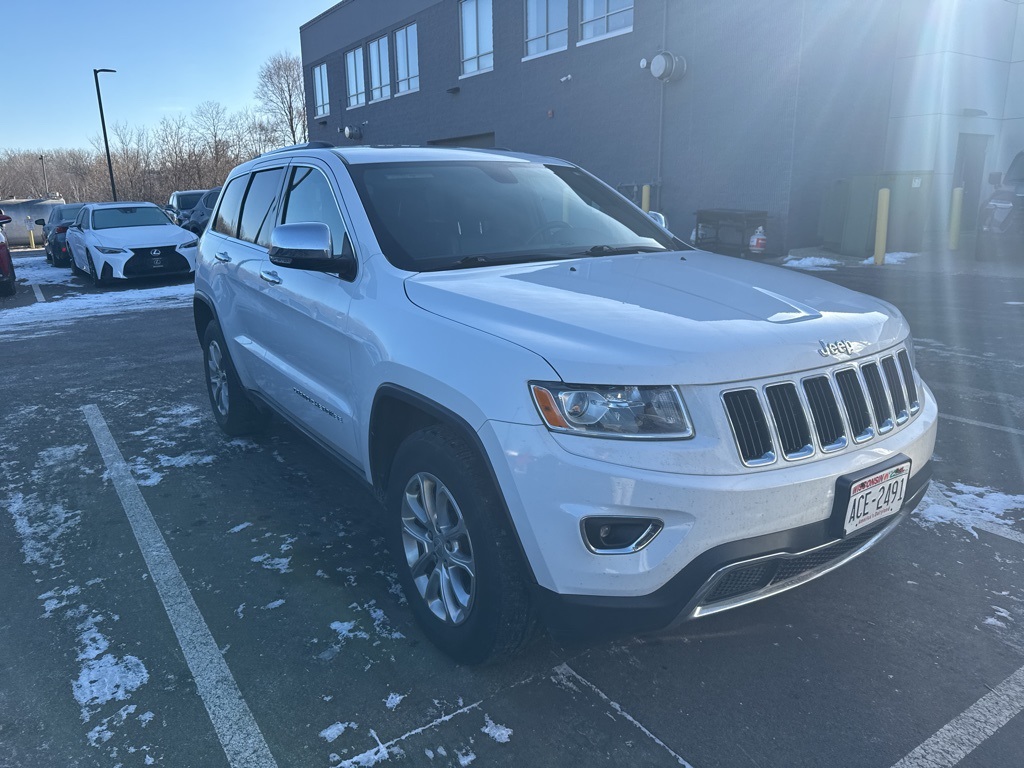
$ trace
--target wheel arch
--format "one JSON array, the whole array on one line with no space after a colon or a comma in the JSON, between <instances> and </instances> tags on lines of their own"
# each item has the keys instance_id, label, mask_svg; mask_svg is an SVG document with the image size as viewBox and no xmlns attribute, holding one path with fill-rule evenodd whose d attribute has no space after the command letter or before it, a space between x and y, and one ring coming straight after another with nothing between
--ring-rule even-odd
<instances>
[{"instance_id":1,"label":"wheel arch","mask_svg":"<svg viewBox=\"0 0 1024 768\"><path fill-rule=\"evenodd\" d=\"M200 343L202 343L205 330L210 322L217 320L217 315L212 303L207 297L198 292L193 295L193 312L195 329Z\"/></svg>"},{"instance_id":2,"label":"wheel arch","mask_svg":"<svg viewBox=\"0 0 1024 768\"><path fill-rule=\"evenodd\" d=\"M536 585L536 577L509 509L496 474L480 436L464 418L442 405L418 393L396 384L385 383L379 387L373 400L368 437L368 454L370 478L375 495L384 501L392 459L403 440L413 433L432 425L443 425L455 431L479 457L487 473L487 478L494 489L507 525L512 534L530 581Z\"/></svg>"}]
</instances>

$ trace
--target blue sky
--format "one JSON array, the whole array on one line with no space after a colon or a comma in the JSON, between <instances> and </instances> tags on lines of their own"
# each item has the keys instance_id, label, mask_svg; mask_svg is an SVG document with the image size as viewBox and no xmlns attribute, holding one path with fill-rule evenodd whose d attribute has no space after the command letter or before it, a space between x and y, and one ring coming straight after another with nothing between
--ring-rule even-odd
<instances>
[{"instance_id":1,"label":"blue sky","mask_svg":"<svg viewBox=\"0 0 1024 768\"><path fill-rule=\"evenodd\" d=\"M101 135L92 68L116 68L117 74L100 74L104 108L108 127L117 122L155 127L163 116L187 112L207 99L222 103L230 113L252 103L259 67L273 54L284 51L299 56L299 26L335 4L336 0L182 0L48 0L4 0L0 21L4 109L0 111L0 149L52 149L60 147L91 147L90 139Z\"/></svg>"}]
</instances>

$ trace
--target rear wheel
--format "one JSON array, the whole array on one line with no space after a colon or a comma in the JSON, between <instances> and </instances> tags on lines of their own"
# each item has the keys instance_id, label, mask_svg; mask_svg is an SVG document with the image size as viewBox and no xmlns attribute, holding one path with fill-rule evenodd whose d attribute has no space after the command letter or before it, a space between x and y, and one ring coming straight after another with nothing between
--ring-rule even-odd
<instances>
[{"instance_id":1,"label":"rear wheel","mask_svg":"<svg viewBox=\"0 0 1024 768\"><path fill-rule=\"evenodd\" d=\"M515 653L531 639L535 623L530 603L524 566L497 493L479 455L450 428L434 425L411 435L401 444L393 460L386 497L388 539L411 610L430 641L455 660L467 664L479 664Z\"/></svg>"},{"instance_id":2,"label":"rear wheel","mask_svg":"<svg viewBox=\"0 0 1024 768\"><path fill-rule=\"evenodd\" d=\"M259 432L267 423L267 414L258 408L249 397L242 386L229 356L221 329L216 321L211 321L206 328L203 339L205 379L214 417L221 429L230 436L237 436Z\"/></svg>"}]
</instances>

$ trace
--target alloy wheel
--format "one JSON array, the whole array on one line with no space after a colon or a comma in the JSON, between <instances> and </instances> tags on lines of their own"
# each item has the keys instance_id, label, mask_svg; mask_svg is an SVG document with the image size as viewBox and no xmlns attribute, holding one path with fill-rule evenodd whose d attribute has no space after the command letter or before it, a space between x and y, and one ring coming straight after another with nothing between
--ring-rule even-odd
<instances>
[{"instance_id":1,"label":"alloy wheel","mask_svg":"<svg viewBox=\"0 0 1024 768\"><path fill-rule=\"evenodd\" d=\"M211 341L208 348L207 374L212 400L219 414L226 418L229 413L229 399L227 375L223 353L217 341Z\"/></svg>"},{"instance_id":2,"label":"alloy wheel","mask_svg":"<svg viewBox=\"0 0 1024 768\"><path fill-rule=\"evenodd\" d=\"M448 488L436 476L422 472L413 476L406 485L402 503L402 542L406 559L415 586L431 613L446 624L459 625L466 621L472 608L476 590L476 568L470 536L462 513Z\"/></svg>"}]
</instances>

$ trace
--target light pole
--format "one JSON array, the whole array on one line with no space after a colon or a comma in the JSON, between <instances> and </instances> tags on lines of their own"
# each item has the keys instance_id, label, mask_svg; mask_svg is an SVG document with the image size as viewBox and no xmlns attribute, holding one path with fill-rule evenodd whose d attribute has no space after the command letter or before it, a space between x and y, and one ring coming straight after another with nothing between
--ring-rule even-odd
<instances>
[{"instance_id":1,"label":"light pole","mask_svg":"<svg viewBox=\"0 0 1024 768\"><path fill-rule=\"evenodd\" d=\"M113 201L117 202L117 196L108 141L98 76L99 73L115 73L117 70L102 68L104 69L93 69L98 103L105 148Z\"/></svg>"},{"instance_id":2,"label":"light pole","mask_svg":"<svg viewBox=\"0 0 1024 768\"><path fill-rule=\"evenodd\" d=\"M49 191L48 182L47 178L44 155L40 155L39 158L42 165L42 169L44 181L44 196L49 196Z\"/></svg>"}]
</instances>

